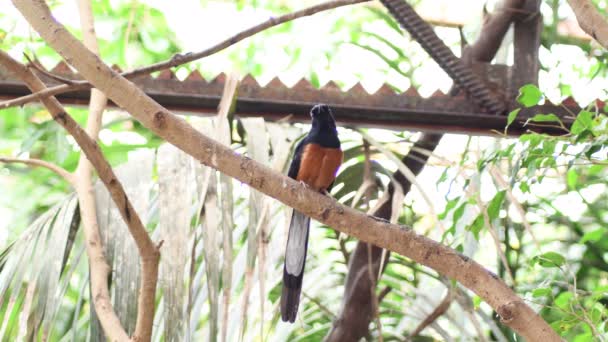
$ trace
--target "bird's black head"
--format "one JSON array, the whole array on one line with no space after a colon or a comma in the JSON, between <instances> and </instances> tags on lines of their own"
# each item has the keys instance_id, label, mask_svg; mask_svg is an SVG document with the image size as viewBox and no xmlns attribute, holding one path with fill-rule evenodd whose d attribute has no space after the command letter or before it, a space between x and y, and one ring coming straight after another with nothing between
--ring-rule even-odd
<instances>
[{"instance_id":1,"label":"bird's black head","mask_svg":"<svg viewBox=\"0 0 608 342\"><path fill-rule=\"evenodd\" d=\"M312 108L310 113L311 115L313 127L324 128L331 128L335 129L336 127L334 118L331 110L329 106L325 104L317 104Z\"/></svg>"}]
</instances>

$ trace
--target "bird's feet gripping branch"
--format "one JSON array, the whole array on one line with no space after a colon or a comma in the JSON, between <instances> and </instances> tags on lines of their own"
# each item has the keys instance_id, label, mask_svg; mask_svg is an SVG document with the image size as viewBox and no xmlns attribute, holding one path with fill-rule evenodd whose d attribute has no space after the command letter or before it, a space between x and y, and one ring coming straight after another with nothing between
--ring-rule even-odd
<instances>
[{"instance_id":1,"label":"bird's feet gripping branch","mask_svg":"<svg viewBox=\"0 0 608 342\"><path fill-rule=\"evenodd\" d=\"M306 184L314 190L327 194L333 184L338 169L342 163L343 155L341 150L335 121L329 106L320 103L311 109L312 126L307 136L298 143L288 172L288 176ZM294 322L297 314L300 298L308 241L310 218L294 210L291 219L285 256L282 294L281 299L281 315L283 321Z\"/></svg>"}]
</instances>

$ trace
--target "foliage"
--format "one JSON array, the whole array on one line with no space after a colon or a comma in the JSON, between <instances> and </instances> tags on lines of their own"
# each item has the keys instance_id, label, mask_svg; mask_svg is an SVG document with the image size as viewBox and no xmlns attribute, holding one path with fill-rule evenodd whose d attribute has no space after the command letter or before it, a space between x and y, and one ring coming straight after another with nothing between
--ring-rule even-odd
<instances>
[{"instance_id":1,"label":"foliage","mask_svg":"<svg viewBox=\"0 0 608 342\"><path fill-rule=\"evenodd\" d=\"M509 126L501 138L447 136L420 178L421 188L415 187L399 207L398 222L440 241L484 264L515 289L567 340L590 341L607 334L606 300L608 189L608 121L605 109L589 105L577 114L570 128L550 112L524 118L529 126L552 125L564 131L559 137L528 133L516 139L508 138ZM296 325L280 324L278 311L287 208L252 194L246 187L212 173L161 145L161 141L121 111L107 111L100 140L102 150L127 185L155 241L165 239L161 272L157 302L155 340L206 340L213 325L219 332L224 324L231 328L228 340L283 340L316 341L325 336L340 309L349 253L357 242L321 225L313 228L304 287L303 302ZM98 339L100 328L92 310L86 258L75 200L68 185L47 170L5 164L0 168L1 208L11 214L0 258L0 335L4 341L34 336L52 341ZM316 87L332 79L345 89L357 81L380 80L401 91L414 84L434 91L439 84L420 69L432 63L383 10L373 5L357 9L344 10L276 27L219 54L175 71L199 68L206 77L233 69L264 80L278 75L296 80L305 75ZM393 254L378 285L378 293L387 291L379 306L381 327L373 321L370 339L402 340L434 309L448 287L458 289L458 300L436 324L423 331L420 340L454 337L470 341L478 336L513 341L517 338L502 327L493 311L476 296L406 258ZM175 34L161 9L144 3L106 0L93 2L103 59L124 69L156 62L183 50L184 39ZM418 134L371 129L358 131L345 128L340 131L346 158L331 194L339 201L366 212L384 192L399 159L408 153ZM518 99L523 108L576 93L572 83L606 81L605 56L586 43L571 46L588 58L585 64L555 62L562 46L556 25L565 2L553 1L542 8L553 16L545 16L543 66L540 87L526 85ZM79 149L37 104L0 111L0 154L44 159L73 171L80 155ZM98 187L99 217L112 273L113 300L126 327L133 324L137 261L118 216ZM273 124L257 118L255 122L237 119L232 122L232 149L283 169L290 148L307 127ZM51 67L59 57L39 40L19 30L16 18L0 12L0 47L18 56L24 50ZM257 0L218 4L240 15L257 11L263 16L295 9L285 2ZM225 238L219 225L233 211L232 262L225 261ZM82 108L70 107L68 113L83 125L87 113ZM356 54L367 63L345 70L344 61ZM169 156L183 167L169 172L160 160ZM457 51L457 31L440 32ZM214 135L213 125L207 120L188 119ZM508 123L522 119L520 107L508 115ZM435 215L420 193L430 196L439 215ZM365 135L373 137L381 147L363 145ZM173 202L167 195L172 186L182 190ZM557 85L544 81L548 74L560 76ZM209 243L209 229L216 229L217 244ZM230 302L227 309L222 297L228 288ZM209 293L218 293L221 300L209 301ZM223 311L229 312L229 322L223 322ZM226 269L232 269L231 281L227 281ZM306 39L313 31L318 39ZM577 76L571 83L565 75Z\"/></svg>"}]
</instances>

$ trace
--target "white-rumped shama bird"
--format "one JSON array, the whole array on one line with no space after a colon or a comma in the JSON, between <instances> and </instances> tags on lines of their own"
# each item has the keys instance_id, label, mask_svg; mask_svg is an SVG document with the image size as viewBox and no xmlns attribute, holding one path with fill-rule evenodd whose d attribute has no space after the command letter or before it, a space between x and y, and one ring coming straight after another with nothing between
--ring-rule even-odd
<instances>
[{"instance_id":1,"label":"white-rumped shama bird","mask_svg":"<svg viewBox=\"0 0 608 342\"><path fill-rule=\"evenodd\" d=\"M312 126L307 136L297 144L288 173L289 177L304 183L315 190L325 193L331 189L338 169L342 163L343 155L341 150L335 121L329 106L322 104L317 104L311 110ZM289 230L285 256L282 293L281 298L281 315L283 321L294 322L298 311L307 251L310 218L293 209Z\"/></svg>"}]
</instances>

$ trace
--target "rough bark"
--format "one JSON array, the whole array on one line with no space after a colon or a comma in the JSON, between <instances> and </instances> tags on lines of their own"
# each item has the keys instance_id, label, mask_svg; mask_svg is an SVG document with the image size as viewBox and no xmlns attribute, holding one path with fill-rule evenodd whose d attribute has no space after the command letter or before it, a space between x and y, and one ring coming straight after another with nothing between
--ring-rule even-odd
<instances>
[{"instance_id":1,"label":"rough bark","mask_svg":"<svg viewBox=\"0 0 608 342\"><path fill-rule=\"evenodd\" d=\"M568 0L568 2L575 14L580 27L606 49L608 49L608 22L605 16L600 13L590 0Z\"/></svg>"},{"instance_id":2,"label":"rough bark","mask_svg":"<svg viewBox=\"0 0 608 342\"><path fill-rule=\"evenodd\" d=\"M54 19L44 1L38 0L12 0L16 6L41 37L84 77L153 132L208 166L212 167L276 199L314 219L361 240L406 256L460 282L476 293L501 314L505 323L529 341L560 341L559 337L542 318L538 315L501 280L474 261L451 249L401 226L391 224L381 219L367 215L338 203L333 199L310 189L268 167L242 156L206 136L155 102L133 84L110 68L88 50L60 24ZM144 284L152 287L156 284Z\"/></svg>"}]
</instances>

